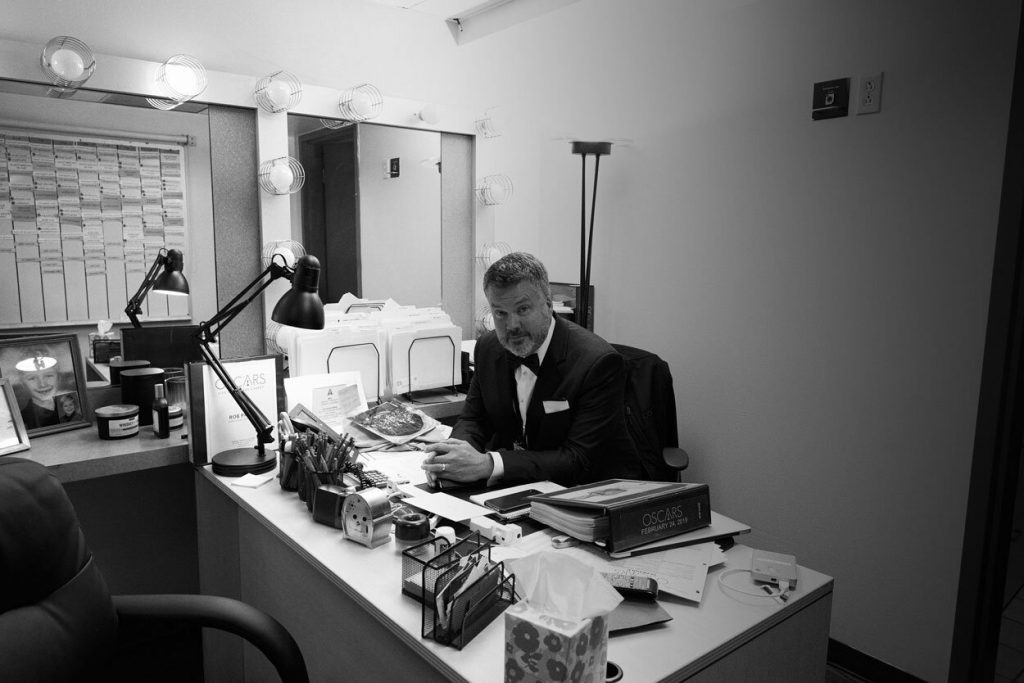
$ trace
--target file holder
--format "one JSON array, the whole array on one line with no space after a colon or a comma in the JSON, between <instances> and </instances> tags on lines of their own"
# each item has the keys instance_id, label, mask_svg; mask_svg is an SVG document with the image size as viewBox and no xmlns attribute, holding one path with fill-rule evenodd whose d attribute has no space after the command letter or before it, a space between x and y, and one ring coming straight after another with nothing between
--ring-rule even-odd
<instances>
[{"instance_id":1,"label":"file holder","mask_svg":"<svg viewBox=\"0 0 1024 683\"><path fill-rule=\"evenodd\" d=\"M462 567L462 559L479 554L484 562L490 564L490 543L476 532L449 547L444 539L432 538L403 551L403 593L422 601L422 636L460 649L515 601L514 575L506 575L503 563L495 563L472 584L465 588L452 603L447 624L436 608L435 591L446 586Z\"/></svg>"},{"instance_id":2,"label":"file holder","mask_svg":"<svg viewBox=\"0 0 1024 683\"><path fill-rule=\"evenodd\" d=\"M446 335L436 335L438 336L420 337L412 340L407 351L407 385L409 390L405 393L411 401L431 393L432 389L413 390L414 373L413 368L413 350L417 343L436 340L447 340L451 345L452 363L451 382L443 388L449 389L451 393L457 393L456 374L461 362L461 353L457 351L450 337Z\"/></svg>"}]
</instances>

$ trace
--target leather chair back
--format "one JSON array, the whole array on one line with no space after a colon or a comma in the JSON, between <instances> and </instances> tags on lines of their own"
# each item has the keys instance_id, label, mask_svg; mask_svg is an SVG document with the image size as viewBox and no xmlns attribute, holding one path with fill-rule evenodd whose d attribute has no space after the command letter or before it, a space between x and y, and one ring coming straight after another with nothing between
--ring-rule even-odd
<instances>
[{"instance_id":1,"label":"leather chair back","mask_svg":"<svg viewBox=\"0 0 1024 683\"><path fill-rule=\"evenodd\" d=\"M0 671L6 681L45 681L84 680L87 674L105 668L116 646L118 619L109 592L87 546L74 509L59 481L45 466L30 460L9 456L0 459Z\"/></svg>"}]
</instances>

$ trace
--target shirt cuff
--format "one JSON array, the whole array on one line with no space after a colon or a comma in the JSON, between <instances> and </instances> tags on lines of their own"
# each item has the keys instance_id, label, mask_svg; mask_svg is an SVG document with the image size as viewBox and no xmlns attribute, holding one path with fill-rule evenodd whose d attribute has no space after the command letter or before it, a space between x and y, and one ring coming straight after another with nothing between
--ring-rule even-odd
<instances>
[{"instance_id":1,"label":"shirt cuff","mask_svg":"<svg viewBox=\"0 0 1024 683\"><path fill-rule=\"evenodd\" d=\"M493 469L491 476L487 479L487 486L492 486L499 482L503 476L504 473L503 460L499 452L495 451L489 452L492 459Z\"/></svg>"}]
</instances>

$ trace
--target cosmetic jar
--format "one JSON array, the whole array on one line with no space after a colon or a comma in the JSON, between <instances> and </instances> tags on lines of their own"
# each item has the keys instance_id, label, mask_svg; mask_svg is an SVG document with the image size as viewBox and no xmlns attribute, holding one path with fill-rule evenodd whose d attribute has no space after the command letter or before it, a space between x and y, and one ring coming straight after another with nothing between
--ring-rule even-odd
<instances>
[{"instance_id":1,"label":"cosmetic jar","mask_svg":"<svg viewBox=\"0 0 1024 683\"><path fill-rule=\"evenodd\" d=\"M139 406L130 404L116 404L97 408L94 413L96 418L99 437L105 440L114 440L137 436L139 432Z\"/></svg>"}]
</instances>

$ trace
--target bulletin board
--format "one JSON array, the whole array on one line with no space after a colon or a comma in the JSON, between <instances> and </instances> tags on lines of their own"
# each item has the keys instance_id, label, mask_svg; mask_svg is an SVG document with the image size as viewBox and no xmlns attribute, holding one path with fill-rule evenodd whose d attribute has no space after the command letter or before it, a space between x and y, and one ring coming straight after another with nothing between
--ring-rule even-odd
<instances>
[{"instance_id":1,"label":"bulletin board","mask_svg":"<svg viewBox=\"0 0 1024 683\"><path fill-rule=\"evenodd\" d=\"M185 153L183 144L55 134L0 128L0 326L41 326L93 323L99 320L127 321L124 311L129 297L135 293L161 249L179 249L186 255ZM180 320L189 318L187 297L148 296L142 311L147 320Z\"/></svg>"}]
</instances>

